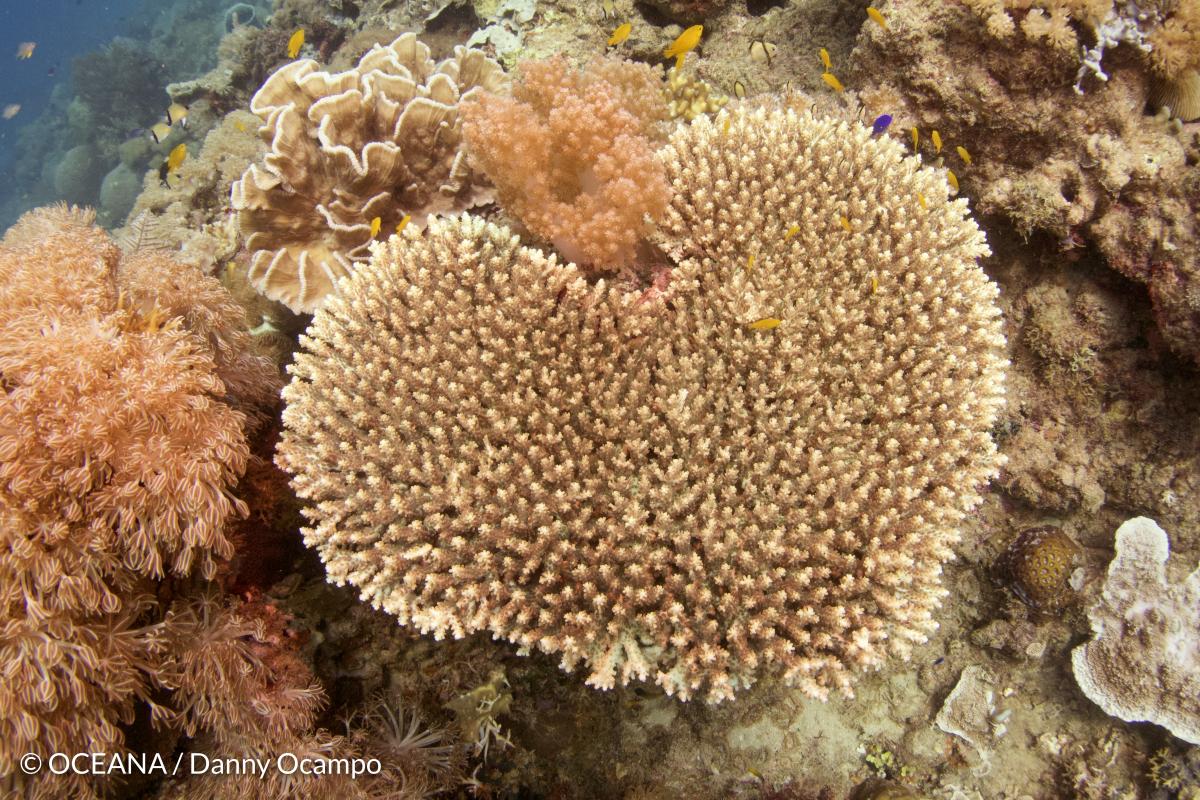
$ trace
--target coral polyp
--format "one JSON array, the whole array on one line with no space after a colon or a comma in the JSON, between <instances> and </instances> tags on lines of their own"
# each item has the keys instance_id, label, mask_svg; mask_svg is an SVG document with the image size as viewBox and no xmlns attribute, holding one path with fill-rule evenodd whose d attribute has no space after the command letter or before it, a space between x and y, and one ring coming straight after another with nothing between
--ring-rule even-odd
<instances>
[{"instance_id":1,"label":"coral polyp","mask_svg":"<svg viewBox=\"0 0 1200 800\"><path fill-rule=\"evenodd\" d=\"M1003 578L1022 601L1038 611L1052 611L1060 609L1073 597L1074 592L1069 582L1072 572L1081 553L1079 546L1059 528L1054 526L1040 526L1021 531L998 560L998 566Z\"/></svg>"}]
</instances>

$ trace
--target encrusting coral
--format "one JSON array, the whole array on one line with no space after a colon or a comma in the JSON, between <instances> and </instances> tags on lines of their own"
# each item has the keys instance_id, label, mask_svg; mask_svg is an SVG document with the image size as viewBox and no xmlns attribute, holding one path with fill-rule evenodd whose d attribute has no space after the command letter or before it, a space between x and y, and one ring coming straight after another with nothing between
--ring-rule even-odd
<instances>
[{"instance_id":1,"label":"encrusting coral","mask_svg":"<svg viewBox=\"0 0 1200 800\"><path fill-rule=\"evenodd\" d=\"M1022 237L1049 237L1071 260L1097 250L1109 266L1146 285L1159 329L1172 349L1200 364L1200 182L1196 176L1197 145L1164 117L1146 117L1145 110L1152 91L1149 71L1125 59L1112 59L1106 81L1079 95L1070 87L1070 78L1078 67L1078 50L995 38L963 5L943 3L905 6L886 32L869 25L860 32L855 58L859 74L879 80L895 101L891 112L906 128L894 125L892 136L905 137L909 125L919 127L925 157L954 159L931 148L929 129L937 129L946 143L961 143L973 156L971 164L956 168L964 191L977 198L979 212L1005 217Z\"/></svg>"},{"instance_id":2,"label":"encrusting coral","mask_svg":"<svg viewBox=\"0 0 1200 800\"><path fill-rule=\"evenodd\" d=\"M275 72L251 99L251 110L266 120L258 133L271 148L261 164L253 164L232 187L231 201L253 257L249 275L258 290L298 312L313 312L338 281L366 258L376 217L381 230L390 232L407 214L418 228L430 215L463 209L491 200L490 190L466 162L460 134L460 104L478 89L500 92L506 83L501 68L479 51L458 47L453 58L434 64L428 47L407 33L385 47L376 46L363 56L353 70L330 74L309 58L293 62Z\"/></svg>"},{"instance_id":3,"label":"encrusting coral","mask_svg":"<svg viewBox=\"0 0 1200 800\"><path fill-rule=\"evenodd\" d=\"M581 70L574 69L564 57L522 62L511 97L482 93L465 106L463 130L472 156L496 186L501 204L544 241L552 243L560 255L586 269L600 272L631 265L650 228L648 222L661 217L670 191L661 165L654 157L655 140L661 138L656 125L669 117L661 73L647 65L614 59L597 59Z\"/></svg>"},{"instance_id":4,"label":"encrusting coral","mask_svg":"<svg viewBox=\"0 0 1200 800\"><path fill-rule=\"evenodd\" d=\"M1125 521L1116 532L1115 551L1099 601L1088 610L1094 639L1072 651L1074 677L1085 695L1109 714L1129 722L1149 721L1162 726L1184 741L1200 745L1200 678L1196 666L1200 661L1200 566L1179 582L1168 582L1165 568L1170 554L1167 534L1151 519L1140 517Z\"/></svg>"},{"instance_id":5,"label":"encrusting coral","mask_svg":"<svg viewBox=\"0 0 1200 800\"><path fill-rule=\"evenodd\" d=\"M966 4L986 20L986 28L994 37L1005 38L1011 36L1018 24L1012 13L1017 12L1022 33L1031 40L1042 40L1057 50L1073 53L1082 51L1082 64L1078 72L1076 88L1082 92L1082 81L1091 73L1104 82L1108 79L1101 62L1106 49L1126 43L1142 54L1147 64L1163 79L1175 81L1200 66L1200 0L1035 0L966 0ZM1086 27L1092 40L1089 47L1082 47L1073 22Z\"/></svg>"},{"instance_id":6,"label":"encrusting coral","mask_svg":"<svg viewBox=\"0 0 1200 800\"><path fill-rule=\"evenodd\" d=\"M8 232L0 246L0 473L0 774L0 789L23 786L15 760L24 753L124 752L126 726L141 714L160 727L191 732L220 728L226 718L245 736L273 732L285 707L299 726L309 723L320 691L300 674L286 681L256 654L258 625L238 604L199 587L232 552L226 524L246 510L234 491L249 454L246 435L279 389L275 364L256 354L239 309L215 281L150 250L123 256L86 211L57 207L29 212ZM29 797L92 797L107 781L101 776L41 774L23 789Z\"/></svg>"},{"instance_id":7,"label":"encrusting coral","mask_svg":"<svg viewBox=\"0 0 1200 800\"><path fill-rule=\"evenodd\" d=\"M679 129L660 155L674 194L655 239L669 257L645 289L589 280L579 268L520 245L511 232L468 215L390 238L316 315L291 371L278 461L308 506L305 539L324 559L330 581L358 586L363 598L436 637L487 630L522 647L560 654L566 670L586 661L594 687L652 678L672 693L718 701L772 672L816 698L850 690L853 670L881 666L888 651L905 656L937 626L932 613L945 594L939 575L957 540L957 525L1001 462L988 432L1003 402L1004 348L994 287L975 263L987 250L982 235L941 177L864 127L791 112L758 112L699 119Z\"/></svg>"}]
</instances>

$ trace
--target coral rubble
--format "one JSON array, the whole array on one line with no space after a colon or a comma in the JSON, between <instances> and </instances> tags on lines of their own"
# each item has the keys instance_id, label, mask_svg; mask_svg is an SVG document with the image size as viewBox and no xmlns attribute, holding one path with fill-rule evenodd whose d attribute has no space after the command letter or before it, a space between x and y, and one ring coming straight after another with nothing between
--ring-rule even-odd
<instances>
[{"instance_id":1,"label":"coral rubble","mask_svg":"<svg viewBox=\"0 0 1200 800\"><path fill-rule=\"evenodd\" d=\"M672 693L720 701L769 672L822 699L832 688L850 694L853 670L879 667L889 651L904 656L935 627L942 565L952 554L958 524L1000 462L988 432L1002 403L1005 360L993 286L975 265L987 245L942 178L866 128L801 113L760 111L699 119L677 131L660 155L675 192L655 240L671 258L647 288L588 282L580 269L520 246L510 232L469 216L390 238L317 314L291 372L279 459L308 505L306 541L319 551L332 581L357 585L363 598L437 637L487 630L522 647L560 655L565 669L586 661L594 687L652 678Z\"/></svg>"},{"instance_id":2,"label":"coral rubble","mask_svg":"<svg viewBox=\"0 0 1200 800\"><path fill-rule=\"evenodd\" d=\"M367 246L379 230L390 231L408 214L419 228L430 215L471 207L491 198L479 175L468 166L462 144L459 105L477 90L499 91L505 83L500 67L478 51L457 47L453 58L435 64L426 45L407 33L385 47L374 46L353 69L337 73L324 72L310 58L291 62L273 74L251 100L251 110L265 120L258 133L271 149L261 164L253 164L232 187L231 201L253 257L249 278L261 292L298 312L313 312L339 280L367 258Z\"/></svg>"}]
</instances>

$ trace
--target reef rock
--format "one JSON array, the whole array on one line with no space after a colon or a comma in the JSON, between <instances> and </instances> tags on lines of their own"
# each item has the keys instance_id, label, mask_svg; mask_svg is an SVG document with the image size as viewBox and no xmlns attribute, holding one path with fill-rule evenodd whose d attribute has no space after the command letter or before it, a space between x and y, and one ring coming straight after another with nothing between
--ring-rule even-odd
<instances>
[{"instance_id":1,"label":"reef rock","mask_svg":"<svg viewBox=\"0 0 1200 800\"><path fill-rule=\"evenodd\" d=\"M1168 583L1165 566L1169 556L1168 535L1152 520L1140 516L1122 524L1116 534L1115 554L1100 599L1088 612L1094 635L1092 641L1075 649L1072 655L1074 676L1083 692L1107 713L1128 722L1149 721L1167 728L1174 735L1195 745L1200 742L1200 566L1179 583Z\"/></svg>"},{"instance_id":2,"label":"reef rock","mask_svg":"<svg viewBox=\"0 0 1200 800\"><path fill-rule=\"evenodd\" d=\"M89 145L79 145L68 150L59 162L54 173L54 188L59 197L71 203L90 204L94 203L105 171L94 148Z\"/></svg>"},{"instance_id":3,"label":"reef rock","mask_svg":"<svg viewBox=\"0 0 1200 800\"><path fill-rule=\"evenodd\" d=\"M978 201L977 210L1005 218L1021 236L1049 236L1068 259L1093 246L1113 269L1146 286L1158 326L1171 349L1200 363L1200 214L1200 181L1196 177L1197 150L1192 135L1165 115L1150 118L1143 113L1154 96L1151 67L1109 55L1102 82L1087 76L1083 95L1074 88L1081 67L1090 62L1099 70L1099 54L1086 50L1081 62L1079 42L1064 17L1055 25L1037 8L1019 13L1019 35L1005 12L985 24L966 5L999 9L1000 2L904 4L904 13L890 14L890 31L864 26L854 56L858 79L876 84L872 94L888 98L887 109L897 120L890 135L900 137L917 127L924 158L955 164L964 192ZM973 156L969 163L952 155L960 145ZM932 141L932 129L948 144L945 154ZM1178 67L1186 67L1192 57L1190 45Z\"/></svg>"},{"instance_id":4,"label":"reef rock","mask_svg":"<svg viewBox=\"0 0 1200 800\"><path fill-rule=\"evenodd\" d=\"M101 225L110 228L123 222L133 207L142 188L142 177L123 162L109 172L105 177L101 185L99 198L100 202L97 217Z\"/></svg>"}]
</instances>

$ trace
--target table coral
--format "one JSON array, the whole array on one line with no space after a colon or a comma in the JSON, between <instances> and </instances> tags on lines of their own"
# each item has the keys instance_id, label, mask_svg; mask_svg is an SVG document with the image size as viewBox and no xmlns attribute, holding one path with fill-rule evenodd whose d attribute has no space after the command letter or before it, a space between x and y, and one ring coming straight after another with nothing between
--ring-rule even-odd
<instances>
[{"instance_id":1,"label":"table coral","mask_svg":"<svg viewBox=\"0 0 1200 800\"><path fill-rule=\"evenodd\" d=\"M505 81L500 67L480 52L457 47L453 58L434 64L429 48L407 33L385 47L374 46L351 70L330 74L309 58L293 62L274 73L254 96L250 109L266 121L258 133L271 149L261 164L253 164L232 187L231 201L253 257L249 277L260 291L299 312L311 313L366 256L374 218L389 232L408 214L417 228L431 215L467 208L491 199L479 175L467 165L461 139L459 105L478 89L501 91Z\"/></svg>"},{"instance_id":2,"label":"table coral","mask_svg":"<svg viewBox=\"0 0 1200 800\"><path fill-rule=\"evenodd\" d=\"M904 657L935 628L942 564L953 555L957 526L1001 461L988 432L1003 401L1004 349L994 288L975 262L988 248L942 178L866 127L791 112L759 111L699 119L679 129L659 155L675 192L655 240L671 258L655 285L630 290L525 247L507 230L470 216L390 238L316 315L292 369L278 459L309 506L305 541L322 555L331 582L355 584L364 599L437 638L486 630L521 647L559 654L566 670L586 661L591 685L603 688L651 677L671 693L718 702L770 672L814 697L852 690L853 671L880 667L889 652ZM770 316L781 321L769 330L752 324Z\"/></svg>"},{"instance_id":3,"label":"table coral","mask_svg":"<svg viewBox=\"0 0 1200 800\"><path fill-rule=\"evenodd\" d=\"M657 123L668 117L661 74L648 66L612 59L594 61L582 70L573 69L564 57L521 63L512 98L483 93L465 109L464 132L472 153L497 188L501 203L544 241L551 242L561 255L587 269L601 271L631 265L654 220L663 214L669 192L662 166L653 157Z\"/></svg>"},{"instance_id":4,"label":"table coral","mask_svg":"<svg viewBox=\"0 0 1200 800\"><path fill-rule=\"evenodd\" d=\"M1148 721L1162 726L1184 741L1200 745L1200 677L1195 666L1200 662L1200 566L1179 582L1168 582L1166 568L1169 555L1168 535L1151 519L1140 517L1125 521L1116 532L1115 551L1099 601L1088 611L1094 638L1071 653L1074 675L1083 693L1107 713L1128 722Z\"/></svg>"}]
</instances>

